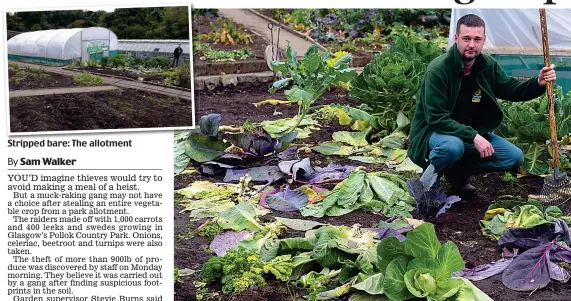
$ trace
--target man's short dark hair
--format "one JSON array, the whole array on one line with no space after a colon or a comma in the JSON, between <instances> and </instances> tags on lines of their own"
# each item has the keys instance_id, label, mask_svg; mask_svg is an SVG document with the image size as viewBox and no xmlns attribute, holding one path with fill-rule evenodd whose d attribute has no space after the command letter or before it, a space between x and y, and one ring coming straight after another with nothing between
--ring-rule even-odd
<instances>
[{"instance_id":1,"label":"man's short dark hair","mask_svg":"<svg viewBox=\"0 0 571 301\"><path fill-rule=\"evenodd\" d=\"M468 14L463 16L459 19L457 23L456 34L458 34L460 30L461 25L464 25L468 27L484 27L484 34L485 32L485 21L478 16L473 14Z\"/></svg>"}]
</instances>

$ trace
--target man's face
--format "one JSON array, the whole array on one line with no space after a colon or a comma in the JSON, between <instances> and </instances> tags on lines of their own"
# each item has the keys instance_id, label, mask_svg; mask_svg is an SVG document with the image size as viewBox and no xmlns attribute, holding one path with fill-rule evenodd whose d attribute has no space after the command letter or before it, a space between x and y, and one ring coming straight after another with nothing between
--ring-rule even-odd
<instances>
[{"instance_id":1,"label":"man's face","mask_svg":"<svg viewBox=\"0 0 571 301\"><path fill-rule=\"evenodd\" d=\"M481 52L484 45L485 41L484 27L469 27L465 25L461 25L459 32L455 36L455 40L457 44L459 53L464 60L469 61L474 60Z\"/></svg>"}]
</instances>

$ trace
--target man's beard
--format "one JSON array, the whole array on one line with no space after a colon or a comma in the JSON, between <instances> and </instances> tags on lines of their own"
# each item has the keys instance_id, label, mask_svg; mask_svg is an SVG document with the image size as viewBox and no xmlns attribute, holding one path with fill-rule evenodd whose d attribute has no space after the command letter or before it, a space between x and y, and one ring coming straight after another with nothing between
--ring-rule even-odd
<instances>
[{"instance_id":1,"label":"man's beard","mask_svg":"<svg viewBox=\"0 0 571 301\"><path fill-rule=\"evenodd\" d=\"M465 54L470 51L468 51L464 50L466 51L460 53L460 55L464 61L471 61L475 60L479 53L478 51L474 50L472 54L472 57L467 57Z\"/></svg>"}]
</instances>

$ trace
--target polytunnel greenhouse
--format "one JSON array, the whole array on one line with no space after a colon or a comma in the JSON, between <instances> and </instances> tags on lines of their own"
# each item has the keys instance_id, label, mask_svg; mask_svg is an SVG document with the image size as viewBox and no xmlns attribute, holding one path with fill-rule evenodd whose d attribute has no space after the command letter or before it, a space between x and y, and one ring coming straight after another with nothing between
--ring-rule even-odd
<instances>
[{"instance_id":1,"label":"polytunnel greenhouse","mask_svg":"<svg viewBox=\"0 0 571 301\"><path fill-rule=\"evenodd\" d=\"M122 53L126 53L139 58L158 56L168 56L172 57L174 51L180 44L183 51L181 58L185 60L190 60L190 40L119 40L119 49Z\"/></svg>"},{"instance_id":2,"label":"polytunnel greenhouse","mask_svg":"<svg viewBox=\"0 0 571 301\"><path fill-rule=\"evenodd\" d=\"M118 55L118 40L116 35L108 29L100 27L92 27L88 28L58 29L28 32L17 35L8 40L8 56L9 60L27 61L32 62L53 65L65 65L75 61L81 61L98 60L104 57Z\"/></svg>"}]
</instances>

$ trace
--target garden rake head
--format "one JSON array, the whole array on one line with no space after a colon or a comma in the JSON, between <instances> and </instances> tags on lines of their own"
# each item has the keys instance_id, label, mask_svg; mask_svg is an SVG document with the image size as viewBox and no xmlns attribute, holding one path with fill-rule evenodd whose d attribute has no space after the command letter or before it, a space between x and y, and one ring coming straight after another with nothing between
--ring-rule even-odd
<instances>
[{"instance_id":1,"label":"garden rake head","mask_svg":"<svg viewBox=\"0 0 571 301\"><path fill-rule=\"evenodd\" d=\"M549 206L558 206L567 205L562 207L562 211L566 211L571 203L567 203L571 198L571 183L568 178L566 172L561 172L557 166L554 170L554 174L546 177L544 183L539 200L542 203Z\"/></svg>"},{"instance_id":2,"label":"garden rake head","mask_svg":"<svg viewBox=\"0 0 571 301\"><path fill-rule=\"evenodd\" d=\"M559 171L559 158L557 133L555 117L555 112L553 96L552 81L547 81L547 93L549 105L549 116L552 152L553 160L554 174L546 177L544 181L544 185L539 200L540 202L549 206L561 206L567 203L571 197L571 184L568 179L567 174ZM545 9L540 9L540 19L542 36L544 61L546 67L550 66L549 59L549 53L547 29ZM564 212L566 208L561 208Z\"/></svg>"}]
</instances>

